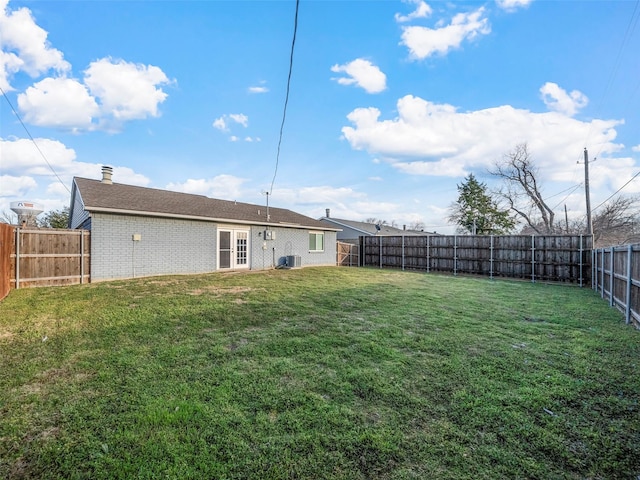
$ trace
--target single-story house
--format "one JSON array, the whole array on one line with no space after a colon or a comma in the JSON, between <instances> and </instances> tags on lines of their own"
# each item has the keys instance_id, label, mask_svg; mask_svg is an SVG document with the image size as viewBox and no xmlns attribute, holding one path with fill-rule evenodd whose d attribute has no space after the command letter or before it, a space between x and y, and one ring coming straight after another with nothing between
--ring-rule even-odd
<instances>
[{"instance_id":1,"label":"single-story house","mask_svg":"<svg viewBox=\"0 0 640 480\"><path fill-rule=\"evenodd\" d=\"M402 229L384 224L379 224L335 218L330 216L330 209L326 209L326 216L321 218L320 221L329 227L342 229L337 234L337 240L344 242L357 244L360 236L416 236L439 235L435 232L426 232L422 230L409 230L404 227Z\"/></svg>"},{"instance_id":2,"label":"single-story house","mask_svg":"<svg viewBox=\"0 0 640 480\"><path fill-rule=\"evenodd\" d=\"M95 281L169 274L188 274L240 270L260 270L278 267L319 266L336 265L336 236L339 229L290 210L210 198L205 196L113 183L111 167L103 167L102 180L74 178L71 192L70 227L74 229L87 229L91 231L91 280Z\"/></svg>"}]
</instances>

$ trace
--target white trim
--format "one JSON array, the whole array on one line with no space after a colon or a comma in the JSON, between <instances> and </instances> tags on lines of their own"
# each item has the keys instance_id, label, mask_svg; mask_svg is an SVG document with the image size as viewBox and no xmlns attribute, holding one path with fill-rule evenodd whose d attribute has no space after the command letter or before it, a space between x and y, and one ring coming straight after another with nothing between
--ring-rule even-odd
<instances>
[{"instance_id":1,"label":"white trim","mask_svg":"<svg viewBox=\"0 0 640 480\"><path fill-rule=\"evenodd\" d=\"M270 222L245 221L236 219L209 217L190 215L143 211L135 211L123 209L116 209L105 207L94 207L85 205L83 209L89 212L104 213L110 213L137 216L146 216L164 218L198 220L210 222L224 223L231 222L244 225L257 226L266 226L302 229L306 230L311 229L316 229L322 231L340 231L340 229L332 228L328 227L324 230L320 230L320 227L305 225L280 222L276 223Z\"/></svg>"}]
</instances>

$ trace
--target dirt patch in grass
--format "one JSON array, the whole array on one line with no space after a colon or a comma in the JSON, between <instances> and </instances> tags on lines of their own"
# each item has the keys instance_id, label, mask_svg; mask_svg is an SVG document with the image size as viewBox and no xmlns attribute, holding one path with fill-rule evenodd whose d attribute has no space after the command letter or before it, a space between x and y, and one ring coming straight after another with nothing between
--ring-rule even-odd
<instances>
[{"instance_id":1,"label":"dirt patch in grass","mask_svg":"<svg viewBox=\"0 0 640 480\"><path fill-rule=\"evenodd\" d=\"M211 285L189 291L188 294L197 296L198 295L210 294L218 296L238 294L247 293L255 290L251 287L238 286L228 287L223 287Z\"/></svg>"}]
</instances>

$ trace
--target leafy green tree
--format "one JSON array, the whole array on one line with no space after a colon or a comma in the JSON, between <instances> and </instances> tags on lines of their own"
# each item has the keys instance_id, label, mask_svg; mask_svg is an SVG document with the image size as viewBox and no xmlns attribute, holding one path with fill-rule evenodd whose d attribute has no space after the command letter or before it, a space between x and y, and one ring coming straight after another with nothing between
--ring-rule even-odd
<instances>
[{"instance_id":1,"label":"leafy green tree","mask_svg":"<svg viewBox=\"0 0 640 480\"><path fill-rule=\"evenodd\" d=\"M506 234L512 231L516 224L515 220L511 217L508 209L502 209L497 201L493 199L487 189L486 184L478 182L473 174L469 174L462 183L457 185L459 197L450 207L449 221L458 225L458 231L480 235L486 235L490 234L497 235Z\"/></svg>"},{"instance_id":2,"label":"leafy green tree","mask_svg":"<svg viewBox=\"0 0 640 480\"><path fill-rule=\"evenodd\" d=\"M54 210L47 212L41 220L39 220L39 226L46 228L55 228L64 229L69 228L69 207L65 207L61 210Z\"/></svg>"}]
</instances>

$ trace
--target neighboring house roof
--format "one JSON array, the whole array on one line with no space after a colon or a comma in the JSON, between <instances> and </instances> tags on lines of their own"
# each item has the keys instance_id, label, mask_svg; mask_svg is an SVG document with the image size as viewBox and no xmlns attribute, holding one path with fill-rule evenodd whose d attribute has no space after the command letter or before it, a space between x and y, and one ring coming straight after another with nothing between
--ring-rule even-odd
<instances>
[{"instance_id":1,"label":"neighboring house roof","mask_svg":"<svg viewBox=\"0 0 640 480\"><path fill-rule=\"evenodd\" d=\"M378 224L341 219L330 217L322 217L319 221L326 223L330 223L338 227L352 229L360 233L364 236L371 236L375 235L382 236L402 236L400 235L411 236L438 235L437 233L412 230L408 230L397 228L387 225L379 225L380 229L376 228Z\"/></svg>"},{"instance_id":2,"label":"neighboring house roof","mask_svg":"<svg viewBox=\"0 0 640 480\"><path fill-rule=\"evenodd\" d=\"M283 226L295 228L307 228L338 231L340 228L331 228L318 220L299 214L287 209L269 207L269 221L266 206L210 198L205 196L115 183L106 183L96 180L75 177L73 181L73 193L79 196L84 209L89 212L98 212L148 216L230 222L245 224L272 226ZM74 203L72 198L72 209Z\"/></svg>"}]
</instances>

